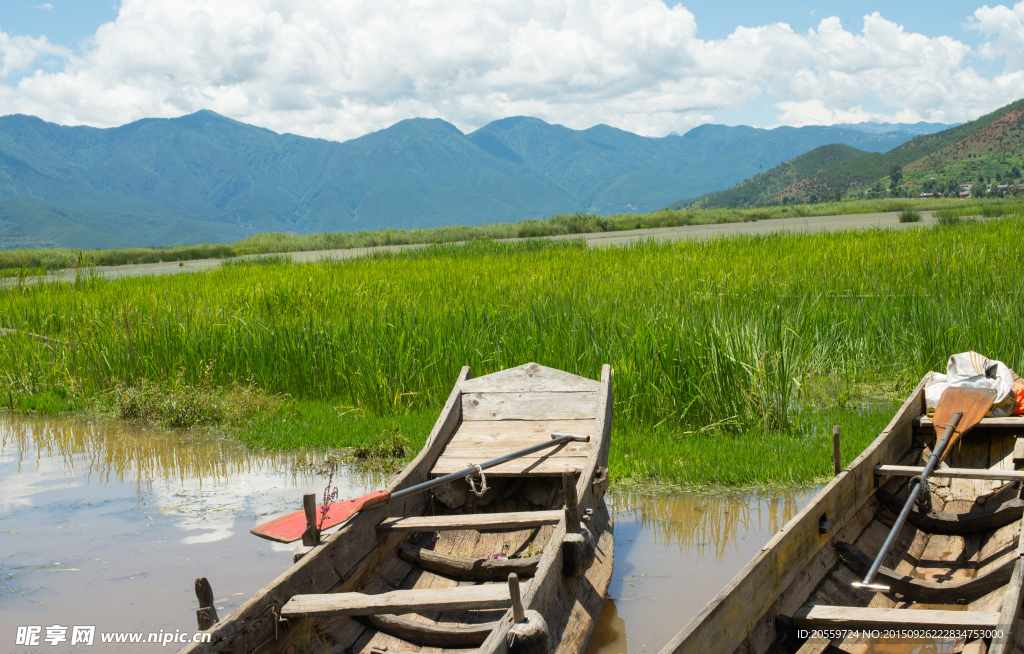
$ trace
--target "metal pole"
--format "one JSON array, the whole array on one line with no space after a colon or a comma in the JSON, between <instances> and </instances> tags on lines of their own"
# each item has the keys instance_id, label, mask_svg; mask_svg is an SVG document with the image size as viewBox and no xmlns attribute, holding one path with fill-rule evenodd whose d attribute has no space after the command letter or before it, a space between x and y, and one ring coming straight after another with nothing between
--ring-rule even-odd
<instances>
[{"instance_id":1,"label":"metal pole","mask_svg":"<svg viewBox=\"0 0 1024 654\"><path fill-rule=\"evenodd\" d=\"M568 442L589 442L590 436L554 432L550 441L529 447L479 464L479 469L484 470L518 458L528 454ZM391 501L430 489L464 477L477 471L477 465L460 471L448 474L394 493L389 496Z\"/></svg>"},{"instance_id":2,"label":"metal pole","mask_svg":"<svg viewBox=\"0 0 1024 654\"><path fill-rule=\"evenodd\" d=\"M871 584L884 558L913 507L915 502L923 489L927 490L926 484L928 478L937 464L950 439L955 432L963 413L957 410L951 417L942 436L939 440L920 476L911 479L912 489L901 511L874 561L869 569L862 582L851 584L852 586L885 592L890 591L888 586Z\"/></svg>"}]
</instances>

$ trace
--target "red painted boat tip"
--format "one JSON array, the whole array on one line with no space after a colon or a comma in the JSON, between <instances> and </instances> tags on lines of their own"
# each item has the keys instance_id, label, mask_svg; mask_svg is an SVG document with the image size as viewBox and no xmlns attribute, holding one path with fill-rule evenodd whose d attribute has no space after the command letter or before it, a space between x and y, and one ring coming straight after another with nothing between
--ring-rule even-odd
<instances>
[{"instance_id":1,"label":"red painted boat tip","mask_svg":"<svg viewBox=\"0 0 1024 654\"><path fill-rule=\"evenodd\" d=\"M251 533L265 539L283 543L290 543L301 539L306 529L306 520L303 510L274 519L251 529ZM324 530L342 523L363 509L388 500L390 496L389 491L376 491L359 498L331 503L326 517L320 522L322 506L317 507L318 523L322 524L319 529Z\"/></svg>"}]
</instances>

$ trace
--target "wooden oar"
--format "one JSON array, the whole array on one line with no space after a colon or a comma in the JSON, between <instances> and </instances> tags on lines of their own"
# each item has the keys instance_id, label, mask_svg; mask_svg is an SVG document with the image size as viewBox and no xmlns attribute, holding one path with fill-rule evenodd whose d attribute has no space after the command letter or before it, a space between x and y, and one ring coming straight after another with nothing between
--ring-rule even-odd
<instances>
[{"instance_id":1,"label":"wooden oar","mask_svg":"<svg viewBox=\"0 0 1024 654\"><path fill-rule=\"evenodd\" d=\"M952 437L944 452L940 453L940 460L946 456L961 437L978 423L991 408L994 401L996 392L992 389L968 388L951 387L944 390L937 405L933 420L937 442L954 412L958 411L963 414Z\"/></svg>"},{"instance_id":2,"label":"wooden oar","mask_svg":"<svg viewBox=\"0 0 1024 654\"><path fill-rule=\"evenodd\" d=\"M936 436L936 445L920 475L912 478L910 482L911 489L902 509L872 564L861 582L847 583L843 585L881 592L890 592L889 586L872 583L883 560L902 526L908 517L917 499L922 492L928 492L928 479L939 462L958 440L981 420L991 407L995 397L995 391L991 389L961 388L947 388L940 397L933 420Z\"/></svg>"},{"instance_id":3,"label":"wooden oar","mask_svg":"<svg viewBox=\"0 0 1024 654\"><path fill-rule=\"evenodd\" d=\"M589 442L590 436L553 432L551 440L485 462L475 466L428 481L394 493L385 490L377 491L355 499L329 504L327 513L318 524L317 529L322 530L341 524L362 510L439 486L538 451L568 442ZM273 520L251 529L251 533L266 539L284 543L290 543L301 539L307 528L307 521L305 511L299 511ZM317 507L316 515L321 515L323 507Z\"/></svg>"}]
</instances>

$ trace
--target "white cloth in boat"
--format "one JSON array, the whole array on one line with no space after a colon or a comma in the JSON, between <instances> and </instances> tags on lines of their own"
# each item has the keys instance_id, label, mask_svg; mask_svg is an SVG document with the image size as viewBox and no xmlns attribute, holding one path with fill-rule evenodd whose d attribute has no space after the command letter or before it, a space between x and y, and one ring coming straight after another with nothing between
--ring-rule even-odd
<instances>
[{"instance_id":1,"label":"white cloth in boat","mask_svg":"<svg viewBox=\"0 0 1024 654\"><path fill-rule=\"evenodd\" d=\"M990 414L997 417L1010 414L1015 407L1015 402L1010 392L1014 382L1014 373L1003 362L989 359L974 351L951 355L948 361L946 374L934 373L924 387L928 415L933 413L943 391L948 387L969 388L984 388L996 390L996 399Z\"/></svg>"}]
</instances>

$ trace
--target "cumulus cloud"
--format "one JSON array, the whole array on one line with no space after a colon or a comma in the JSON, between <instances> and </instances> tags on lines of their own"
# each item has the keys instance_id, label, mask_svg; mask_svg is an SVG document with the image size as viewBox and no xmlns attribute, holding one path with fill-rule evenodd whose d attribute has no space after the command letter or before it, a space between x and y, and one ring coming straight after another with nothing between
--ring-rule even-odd
<instances>
[{"instance_id":1,"label":"cumulus cloud","mask_svg":"<svg viewBox=\"0 0 1024 654\"><path fill-rule=\"evenodd\" d=\"M34 38L23 35L12 36L0 31L0 79L6 80L16 73L23 71L31 66L40 58L50 56L67 57L70 53L66 48L52 44L44 37Z\"/></svg>"},{"instance_id":2,"label":"cumulus cloud","mask_svg":"<svg viewBox=\"0 0 1024 654\"><path fill-rule=\"evenodd\" d=\"M652 136L682 131L713 119L715 113L777 98L778 118L784 124L878 119L955 121L969 119L1016 98L1024 86L1024 75L1018 66L988 79L968 66L969 47L954 38L910 33L876 13L865 17L860 32L849 31L836 17L823 18L815 30L797 34L785 23L737 29L725 39L699 40L694 15L682 6L668 7L660 0L423 0L223 0L123 0L116 20L100 27L83 52L65 56L63 71L28 74L13 86L0 86L0 113L23 112L66 124L116 125L147 116L176 116L205 108L274 130L335 139L351 138L413 116L444 117L466 131L503 116L528 115L578 128L604 123ZM1022 5L978 9L974 24L992 38L988 49L1010 48L1021 33L997 29L1003 11L1020 14ZM860 108L873 103L893 107L889 113L868 112ZM11 70L30 65L13 57Z\"/></svg>"},{"instance_id":3,"label":"cumulus cloud","mask_svg":"<svg viewBox=\"0 0 1024 654\"><path fill-rule=\"evenodd\" d=\"M1006 69L1012 71L1021 71L1024 67L1024 2L1019 2L1012 9L1002 5L990 8L986 5L976 11L967 25L968 29L980 30L989 40L981 47L980 54L989 59L1006 56Z\"/></svg>"}]
</instances>

